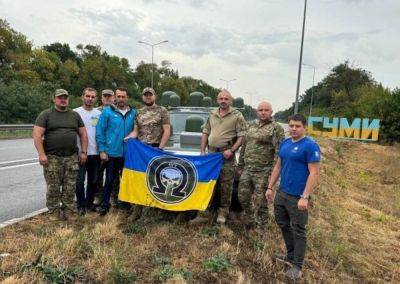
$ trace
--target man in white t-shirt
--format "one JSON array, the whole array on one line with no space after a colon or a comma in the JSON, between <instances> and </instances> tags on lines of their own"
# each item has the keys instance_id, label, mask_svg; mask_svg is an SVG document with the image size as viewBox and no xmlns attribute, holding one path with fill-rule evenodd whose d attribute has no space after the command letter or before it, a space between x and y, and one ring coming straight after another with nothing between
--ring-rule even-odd
<instances>
[{"instance_id":1,"label":"man in white t-shirt","mask_svg":"<svg viewBox=\"0 0 400 284\"><path fill-rule=\"evenodd\" d=\"M83 90L82 97L83 105L80 107L73 110L78 113L84 122L88 138L87 159L86 163L79 166L76 185L76 190L78 214L83 217L86 213L86 209L94 210L93 202L95 193L97 189L97 185L98 173L100 165L100 159L95 137L96 135L96 127L101 111L95 108L94 107L97 98L96 95L96 90L92 88L86 88ZM87 181L86 194L85 191L85 179L87 173ZM80 144L78 141L78 147ZM79 150L81 152L80 147Z\"/></svg>"}]
</instances>

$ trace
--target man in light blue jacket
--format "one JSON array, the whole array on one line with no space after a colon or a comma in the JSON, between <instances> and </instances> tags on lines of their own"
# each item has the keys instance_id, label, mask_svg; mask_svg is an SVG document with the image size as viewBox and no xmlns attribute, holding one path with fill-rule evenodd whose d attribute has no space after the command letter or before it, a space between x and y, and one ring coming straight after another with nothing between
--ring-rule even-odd
<instances>
[{"instance_id":1,"label":"man in light blue jacket","mask_svg":"<svg viewBox=\"0 0 400 284\"><path fill-rule=\"evenodd\" d=\"M99 119L99 121L96 127L96 139L101 161L106 164L106 177L104 187L103 196L101 204L101 208L99 212L101 216L106 215L109 209L111 192L116 178L120 178L124 164L125 146L124 138L133 130L136 114L136 110L128 105L128 97L127 90L124 88L118 87L115 92L115 106L112 105L105 107Z\"/></svg>"}]
</instances>

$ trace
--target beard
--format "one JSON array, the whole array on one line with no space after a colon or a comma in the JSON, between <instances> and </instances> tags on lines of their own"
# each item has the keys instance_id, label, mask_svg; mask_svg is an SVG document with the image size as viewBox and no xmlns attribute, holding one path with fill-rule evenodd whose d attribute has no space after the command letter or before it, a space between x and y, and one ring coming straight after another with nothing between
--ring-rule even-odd
<instances>
[{"instance_id":1,"label":"beard","mask_svg":"<svg viewBox=\"0 0 400 284\"><path fill-rule=\"evenodd\" d=\"M147 106L151 106L154 105L155 102L148 102L150 103L145 102L143 103Z\"/></svg>"}]
</instances>

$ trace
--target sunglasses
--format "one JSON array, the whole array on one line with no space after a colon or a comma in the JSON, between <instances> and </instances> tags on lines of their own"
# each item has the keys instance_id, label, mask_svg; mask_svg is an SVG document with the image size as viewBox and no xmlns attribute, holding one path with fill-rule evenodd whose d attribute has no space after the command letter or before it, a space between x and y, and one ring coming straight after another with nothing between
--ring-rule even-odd
<instances>
[{"instance_id":1,"label":"sunglasses","mask_svg":"<svg viewBox=\"0 0 400 284\"><path fill-rule=\"evenodd\" d=\"M142 95L147 97L148 95L149 97L154 95L151 93L146 93Z\"/></svg>"}]
</instances>

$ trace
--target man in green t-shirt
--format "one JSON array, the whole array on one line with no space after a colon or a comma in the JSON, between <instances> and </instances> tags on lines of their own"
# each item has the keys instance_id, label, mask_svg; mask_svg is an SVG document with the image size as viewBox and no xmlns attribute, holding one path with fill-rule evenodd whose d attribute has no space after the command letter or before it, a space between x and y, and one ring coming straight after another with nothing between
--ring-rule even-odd
<instances>
[{"instance_id":1,"label":"man in green t-shirt","mask_svg":"<svg viewBox=\"0 0 400 284\"><path fill-rule=\"evenodd\" d=\"M67 220L66 208L74 212L74 204L75 186L78 167L78 161L82 164L86 163L87 155L87 147L88 143L86 131L82 120L78 113L68 109L69 102L68 93L65 89L56 89L53 100L55 107L45 110L37 117L33 131L34 144L37 150L39 157L39 162L43 167L44 171L44 175L47 185L46 204L50 212L60 209L59 214L60 219ZM77 137L77 133L80 138L82 150L78 158Z\"/></svg>"}]
</instances>

